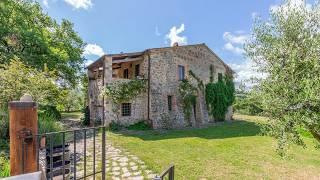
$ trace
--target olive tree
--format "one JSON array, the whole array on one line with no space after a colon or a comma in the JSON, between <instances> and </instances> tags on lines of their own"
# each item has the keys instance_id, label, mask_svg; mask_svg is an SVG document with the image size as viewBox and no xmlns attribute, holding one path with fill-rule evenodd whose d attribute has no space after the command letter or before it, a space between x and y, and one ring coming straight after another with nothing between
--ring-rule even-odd
<instances>
[{"instance_id":1,"label":"olive tree","mask_svg":"<svg viewBox=\"0 0 320 180\"><path fill-rule=\"evenodd\" d=\"M266 74L266 78L261 79L257 87L264 112L268 115L272 134L279 139L279 144L278 148L279 152L285 152L289 144L293 142L297 144L305 146L300 131L307 130L320 143L320 7L318 2L312 5L307 5L302 1L286 1L280 6L270 11L270 17L268 20L256 19L254 24L252 36L245 47L246 53L250 59L254 61L260 71Z\"/></svg>"}]
</instances>

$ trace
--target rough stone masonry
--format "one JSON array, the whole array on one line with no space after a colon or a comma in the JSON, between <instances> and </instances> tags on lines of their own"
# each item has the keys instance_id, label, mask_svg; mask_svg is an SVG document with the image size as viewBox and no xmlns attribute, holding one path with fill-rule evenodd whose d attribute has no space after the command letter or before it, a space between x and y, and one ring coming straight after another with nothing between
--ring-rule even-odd
<instances>
[{"instance_id":1,"label":"rough stone masonry","mask_svg":"<svg viewBox=\"0 0 320 180\"><path fill-rule=\"evenodd\" d=\"M88 71L89 85L88 99L91 123L104 121L107 124L114 120L123 125L129 125L144 120L148 121L155 129L164 127L177 128L185 127L189 124L185 118L178 90L179 83L183 79L191 79L189 73L189 69L206 84L209 82L210 74L210 66L213 65L214 81L218 81L218 76L227 74L231 75L235 72L227 65L210 49L204 44L180 46L176 43L173 47L169 47L148 49L142 52L114 54L104 55L87 67ZM129 81L134 78L147 79L147 90L136 98L119 106L120 110L118 115L112 111L112 102L107 98L103 97L102 92L104 86L116 81ZM213 117L209 116L204 95L200 90L197 95L196 103L194 104L190 120L193 127L204 126L214 121ZM225 120L231 120L232 116L232 107L229 107Z\"/></svg>"}]
</instances>

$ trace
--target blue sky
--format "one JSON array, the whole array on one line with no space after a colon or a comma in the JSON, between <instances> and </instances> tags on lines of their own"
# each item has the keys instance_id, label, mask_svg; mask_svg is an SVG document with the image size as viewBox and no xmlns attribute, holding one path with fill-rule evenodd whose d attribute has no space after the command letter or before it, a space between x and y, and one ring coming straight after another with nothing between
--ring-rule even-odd
<instances>
[{"instance_id":1,"label":"blue sky","mask_svg":"<svg viewBox=\"0 0 320 180\"><path fill-rule=\"evenodd\" d=\"M74 28L88 45L84 54L90 63L104 53L108 54L113 53L141 51L148 48L169 46L172 42L177 41L181 44L188 44L205 43L223 59L228 64L238 72L238 81L247 78L254 73L249 70L251 63L242 55L243 51L242 46L249 36L253 21L253 17L258 15L267 19L270 9L280 4L281 0L217 0L119 0L39 0L44 10L52 17L59 21L63 18L67 19L74 23Z\"/></svg>"}]
</instances>

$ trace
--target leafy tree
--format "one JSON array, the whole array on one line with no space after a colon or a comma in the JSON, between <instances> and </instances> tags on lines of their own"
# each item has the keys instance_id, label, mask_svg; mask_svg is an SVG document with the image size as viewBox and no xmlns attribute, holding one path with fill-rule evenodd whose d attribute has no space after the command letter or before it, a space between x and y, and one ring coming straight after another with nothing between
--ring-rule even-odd
<instances>
[{"instance_id":1,"label":"leafy tree","mask_svg":"<svg viewBox=\"0 0 320 180\"><path fill-rule=\"evenodd\" d=\"M60 96L58 102L58 106L60 110L68 112L76 110L79 110L83 108L83 95L81 91L77 89L71 89L73 90L65 89L61 91Z\"/></svg>"},{"instance_id":2,"label":"leafy tree","mask_svg":"<svg viewBox=\"0 0 320 180\"><path fill-rule=\"evenodd\" d=\"M75 85L78 73L81 69L84 60L81 55L83 51L84 43L78 35L73 29L73 23L63 19L60 24L43 12L38 2L30 0L1 0L0 5L0 64L9 64L11 58L18 57L24 64L38 69L38 70L43 68L46 63L49 69L56 69L58 77L60 78L60 84L67 85Z\"/></svg>"},{"instance_id":3,"label":"leafy tree","mask_svg":"<svg viewBox=\"0 0 320 180\"><path fill-rule=\"evenodd\" d=\"M14 100L18 100L23 94L27 93L31 95L35 101L41 104L49 104L49 102L55 102L56 98L59 93L58 89L55 83L56 77L54 76L55 72L47 70L45 67L45 71L40 71L25 65L21 61L17 60L13 60L8 64L0 65L0 126L3 128L0 132L0 138L4 139L8 139L9 120L8 113L8 102Z\"/></svg>"},{"instance_id":4,"label":"leafy tree","mask_svg":"<svg viewBox=\"0 0 320 180\"><path fill-rule=\"evenodd\" d=\"M303 128L310 132L317 141L320 142L320 75L320 30L320 6L318 1L311 7L306 7L305 2L299 3L296 1L286 1L278 8L270 12L270 19L267 21L257 19L254 25L252 38L246 46L247 55L256 63L260 71L268 75L266 78L261 80L257 88L261 99L263 109L270 119L271 133L279 139L278 151L282 153L287 149L288 143L293 142L304 146L304 143L300 136L299 131Z\"/></svg>"},{"instance_id":5,"label":"leafy tree","mask_svg":"<svg viewBox=\"0 0 320 180\"><path fill-rule=\"evenodd\" d=\"M23 94L27 93L31 95L35 101L42 104L46 104L55 100L59 92L57 87L55 83L56 79L55 73L54 71L50 71L46 69L45 71L40 71L25 65L21 61L17 60L13 60L8 64L0 65L0 106L6 107L8 102L14 100L18 100Z\"/></svg>"}]
</instances>

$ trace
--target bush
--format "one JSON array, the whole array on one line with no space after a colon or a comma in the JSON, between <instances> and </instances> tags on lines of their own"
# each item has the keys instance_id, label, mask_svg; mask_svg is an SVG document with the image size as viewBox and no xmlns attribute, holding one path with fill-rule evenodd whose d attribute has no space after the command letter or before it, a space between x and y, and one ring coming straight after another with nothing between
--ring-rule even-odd
<instances>
[{"instance_id":1,"label":"bush","mask_svg":"<svg viewBox=\"0 0 320 180\"><path fill-rule=\"evenodd\" d=\"M9 121L8 112L5 110L0 110L0 125L1 129L0 134L0 139L6 140L9 139Z\"/></svg>"},{"instance_id":2,"label":"bush","mask_svg":"<svg viewBox=\"0 0 320 180\"><path fill-rule=\"evenodd\" d=\"M6 177L10 176L10 164L9 159L5 153L0 153L0 178Z\"/></svg>"},{"instance_id":3,"label":"bush","mask_svg":"<svg viewBox=\"0 0 320 180\"><path fill-rule=\"evenodd\" d=\"M152 128L144 121L140 121L127 127L128 130L149 130Z\"/></svg>"},{"instance_id":4,"label":"bush","mask_svg":"<svg viewBox=\"0 0 320 180\"><path fill-rule=\"evenodd\" d=\"M9 166L10 168L9 159L9 142L7 140L1 139L0 140L0 178L2 177L6 177L10 175L10 171Z\"/></svg>"},{"instance_id":5,"label":"bush","mask_svg":"<svg viewBox=\"0 0 320 180\"><path fill-rule=\"evenodd\" d=\"M48 116L44 114L38 114L38 118L39 132L40 134L43 133L53 132L58 131L62 131L64 129L62 124L61 123L56 121L55 117L51 116Z\"/></svg>"},{"instance_id":6,"label":"bush","mask_svg":"<svg viewBox=\"0 0 320 180\"><path fill-rule=\"evenodd\" d=\"M40 103L39 108L39 114L42 114L48 117L51 117L55 119L56 120L60 121L61 119L61 113L57 110L56 106L52 105L41 105Z\"/></svg>"},{"instance_id":7,"label":"bush","mask_svg":"<svg viewBox=\"0 0 320 180\"><path fill-rule=\"evenodd\" d=\"M64 129L63 125L59 122L53 117L51 116L47 116L43 114L39 114L38 116L38 120L39 130L38 129L39 134L53 132L59 131L63 131ZM53 139L49 139L52 137L46 137L46 142L47 146L51 141L53 141L53 145L61 145L62 143L62 135L60 134L52 135Z\"/></svg>"},{"instance_id":8,"label":"bush","mask_svg":"<svg viewBox=\"0 0 320 180\"><path fill-rule=\"evenodd\" d=\"M110 130L113 131L118 131L122 129L123 127L121 124L114 121L111 121L111 123L109 125Z\"/></svg>"},{"instance_id":9,"label":"bush","mask_svg":"<svg viewBox=\"0 0 320 180\"><path fill-rule=\"evenodd\" d=\"M87 106L81 111L85 114L84 115L81 119L82 124L85 126L89 126L90 124L90 110L88 106Z\"/></svg>"}]
</instances>

